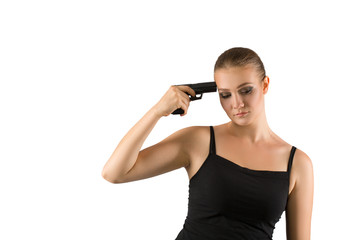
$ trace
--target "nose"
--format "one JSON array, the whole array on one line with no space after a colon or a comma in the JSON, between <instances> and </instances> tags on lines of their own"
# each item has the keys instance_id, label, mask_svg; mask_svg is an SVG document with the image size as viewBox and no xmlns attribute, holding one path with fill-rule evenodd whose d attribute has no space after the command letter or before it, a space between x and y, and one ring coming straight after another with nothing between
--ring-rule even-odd
<instances>
[{"instance_id":1,"label":"nose","mask_svg":"<svg viewBox=\"0 0 360 240\"><path fill-rule=\"evenodd\" d=\"M238 109L244 107L244 103L240 96L236 94L235 97L233 97L232 105L233 109Z\"/></svg>"}]
</instances>

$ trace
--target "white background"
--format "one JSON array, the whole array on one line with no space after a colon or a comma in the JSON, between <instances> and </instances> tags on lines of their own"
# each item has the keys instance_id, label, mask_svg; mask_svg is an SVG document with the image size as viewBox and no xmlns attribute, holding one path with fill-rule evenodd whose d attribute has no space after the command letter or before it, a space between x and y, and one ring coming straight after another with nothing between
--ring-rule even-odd
<instances>
[{"instance_id":1,"label":"white background","mask_svg":"<svg viewBox=\"0 0 360 240\"><path fill-rule=\"evenodd\" d=\"M304 151L313 161L315 177L315 190L312 229L312 239L354 239L358 237L359 201L359 106L359 26L360 18L356 1L116 1L81 1L77 0L49 1L12 1L0 2L0 201L0 239L151 239L164 240L175 239L183 224L187 213L188 179L185 169L179 169L156 177L124 184L111 184L101 177L102 168L123 136L162 96L171 84L197 83L213 80L213 66L218 56L227 49L238 46L250 48L257 52L263 61L270 80L269 92L265 95L266 115L271 129L287 142ZM186 117L172 116L161 119L150 134L143 147L152 145L179 129L194 125L215 125L227 122L228 118L220 106L217 93L205 95L201 101L192 102ZM274 230L274 239L285 239L285 214Z\"/></svg>"}]
</instances>

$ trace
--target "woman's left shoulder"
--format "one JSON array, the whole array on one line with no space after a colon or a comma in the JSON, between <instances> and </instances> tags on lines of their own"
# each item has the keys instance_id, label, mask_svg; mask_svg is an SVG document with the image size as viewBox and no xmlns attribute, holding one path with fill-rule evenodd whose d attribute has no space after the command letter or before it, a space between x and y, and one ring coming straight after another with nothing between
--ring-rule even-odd
<instances>
[{"instance_id":1,"label":"woman's left shoulder","mask_svg":"<svg viewBox=\"0 0 360 240\"><path fill-rule=\"evenodd\" d=\"M303 151L301 149L297 148L296 148L293 159L292 170L292 175L295 177L296 181L308 179L308 180L313 178L313 166L311 158Z\"/></svg>"},{"instance_id":2,"label":"woman's left shoulder","mask_svg":"<svg viewBox=\"0 0 360 240\"><path fill-rule=\"evenodd\" d=\"M294 154L293 165L293 166L297 166L298 168L311 169L312 169L312 161L308 155L305 152L298 148L297 147Z\"/></svg>"}]
</instances>

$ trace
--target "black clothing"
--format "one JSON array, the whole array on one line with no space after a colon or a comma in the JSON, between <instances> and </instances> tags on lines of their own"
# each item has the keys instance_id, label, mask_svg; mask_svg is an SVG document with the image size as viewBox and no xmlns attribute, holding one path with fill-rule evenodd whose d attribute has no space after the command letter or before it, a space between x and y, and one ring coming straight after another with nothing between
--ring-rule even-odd
<instances>
[{"instance_id":1,"label":"black clothing","mask_svg":"<svg viewBox=\"0 0 360 240\"><path fill-rule=\"evenodd\" d=\"M290 172L296 147L292 146L289 159L287 171L277 171L255 170L249 169L241 166L216 154L214 131L212 126L210 126L211 139L210 142L210 151L208 156L198 171L189 181L189 190L188 213L184 223L183 228L179 233L175 240L267 240L272 239L273 231L283 212L286 208L289 188L289 184Z\"/></svg>"}]
</instances>

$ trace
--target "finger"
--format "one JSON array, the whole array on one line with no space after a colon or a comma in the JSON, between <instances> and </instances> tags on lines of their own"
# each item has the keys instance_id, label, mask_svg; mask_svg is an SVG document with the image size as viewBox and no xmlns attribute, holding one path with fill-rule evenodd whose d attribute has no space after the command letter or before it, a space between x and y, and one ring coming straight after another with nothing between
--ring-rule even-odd
<instances>
[{"instance_id":1,"label":"finger","mask_svg":"<svg viewBox=\"0 0 360 240\"><path fill-rule=\"evenodd\" d=\"M186 102L184 103L188 102L188 104L191 100L191 98L187 92L180 91L179 98L180 100Z\"/></svg>"},{"instance_id":2,"label":"finger","mask_svg":"<svg viewBox=\"0 0 360 240\"><path fill-rule=\"evenodd\" d=\"M186 107L183 102L180 101L175 104L177 105L174 105L174 110L172 111L180 110L181 109L183 113L182 113L183 115L186 111Z\"/></svg>"},{"instance_id":3,"label":"finger","mask_svg":"<svg viewBox=\"0 0 360 240\"><path fill-rule=\"evenodd\" d=\"M179 96L179 102L181 102L186 105L188 106L190 102L190 98L187 94L183 93Z\"/></svg>"},{"instance_id":4,"label":"finger","mask_svg":"<svg viewBox=\"0 0 360 240\"><path fill-rule=\"evenodd\" d=\"M183 99L182 102L182 108L184 111L184 115L186 115L190 104L190 102L189 98L185 98L187 99Z\"/></svg>"},{"instance_id":5,"label":"finger","mask_svg":"<svg viewBox=\"0 0 360 240\"><path fill-rule=\"evenodd\" d=\"M187 93L194 97L196 96L196 92L191 88L188 86L184 85L182 86L178 86L178 88L182 91Z\"/></svg>"},{"instance_id":6,"label":"finger","mask_svg":"<svg viewBox=\"0 0 360 240\"><path fill-rule=\"evenodd\" d=\"M171 86L171 89L174 99L177 98L177 100L180 100L184 98L188 98L188 99L190 98L188 93L186 92L184 88L181 88L185 86Z\"/></svg>"},{"instance_id":7,"label":"finger","mask_svg":"<svg viewBox=\"0 0 360 240\"><path fill-rule=\"evenodd\" d=\"M181 91L180 91L176 101L177 102L178 108L182 108L184 110L183 108L188 106L190 102L190 100L189 96L185 93Z\"/></svg>"}]
</instances>

